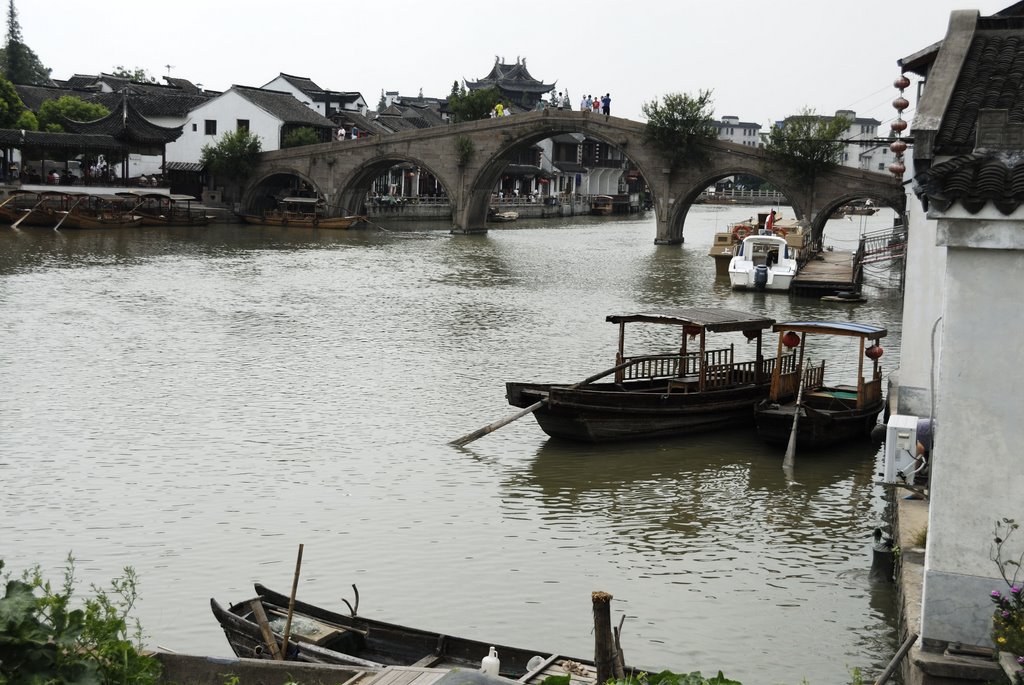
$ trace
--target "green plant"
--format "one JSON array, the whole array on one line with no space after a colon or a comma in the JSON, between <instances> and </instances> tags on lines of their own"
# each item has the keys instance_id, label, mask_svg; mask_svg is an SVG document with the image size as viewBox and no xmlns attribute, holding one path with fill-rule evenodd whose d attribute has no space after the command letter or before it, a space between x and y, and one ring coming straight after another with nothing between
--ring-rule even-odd
<instances>
[{"instance_id":1,"label":"green plant","mask_svg":"<svg viewBox=\"0 0 1024 685\"><path fill-rule=\"evenodd\" d=\"M927 525L914 532L911 538L911 542L915 548L925 548L927 544L928 529Z\"/></svg>"},{"instance_id":2,"label":"green plant","mask_svg":"<svg viewBox=\"0 0 1024 685\"><path fill-rule=\"evenodd\" d=\"M644 130L644 137L646 141L656 146L667 159L671 168L675 169L685 162L703 163L707 155L700 143L716 139L717 131L713 124L713 104L711 98L712 90L701 90L695 97L688 94L670 93L662 97L661 102L655 100L642 104L642 111L648 121Z\"/></svg>"},{"instance_id":3,"label":"green plant","mask_svg":"<svg viewBox=\"0 0 1024 685\"><path fill-rule=\"evenodd\" d=\"M1019 581L1024 553L1016 558L1006 558L1006 545L1020 525L1013 519L1004 518L994 524L994 551L992 558L999 570L1000 575L1007 586L1007 593L994 589L990 594L991 600L995 604L991 636L998 649L1015 655L1019 664L1024 666L1024 588ZM1019 681L1024 673L1023 669L1017 673Z\"/></svg>"},{"instance_id":4,"label":"green plant","mask_svg":"<svg viewBox=\"0 0 1024 685\"><path fill-rule=\"evenodd\" d=\"M458 166L465 166L472 157L475 152L475 145L471 139L463 135L458 135L454 141L456 152L457 162Z\"/></svg>"},{"instance_id":5,"label":"green plant","mask_svg":"<svg viewBox=\"0 0 1024 685\"><path fill-rule=\"evenodd\" d=\"M211 173L233 180L243 181L251 174L257 163L262 150L262 143L260 137L246 129L239 129L225 133L215 145L205 145L201 152L201 161Z\"/></svg>"},{"instance_id":6,"label":"green plant","mask_svg":"<svg viewBox=\"0 0 1024 685\"><path fill-rule=\"evenodd\" d=\"M56 589L42 577L38 566L23 573L21 579L11 579L9 574L4 574L5 594L0 600L0 683L74 683L106 685L122 684L145 685L158 682L161 666L155 658L142 653L142 629L137 620L129 621L129 615L137 598L137 578L132 567L125 567L123 576L112 581L110 591L91 586L93 596L85 599L80 608L72 608L74 589L74 559L69 554L62 584Z\"/></svg>"},{"instance_id":7,"label":"green plant","mask_svg":"<svg viewBox=\"0 0 1024 685\"><path fill-rule=\"evenodd\" d=\"M299 127L285 134L282 140L281 149L315 144L321 142L315 130L311 127Z\"/></svg>"}]
</instances>

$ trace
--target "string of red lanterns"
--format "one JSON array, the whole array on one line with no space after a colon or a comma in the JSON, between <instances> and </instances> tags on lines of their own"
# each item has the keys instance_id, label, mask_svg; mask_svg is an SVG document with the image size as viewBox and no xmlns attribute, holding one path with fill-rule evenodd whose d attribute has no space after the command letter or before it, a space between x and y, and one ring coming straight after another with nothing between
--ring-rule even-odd
<instances>
[{"instance_id":1,"label":"string of red lanterns","mask_svg":"<svg viewBox=\"0 0 1024 685\"><path fill-rule=\"evenodd\" d=\"M899 88L900 94L892 103L897 112L897 118L889 124L896 139L889 145L895 156L894 162L889 165L888 169L898 180L902 180L906 167L903 160L904 153L907 148L907 143L901 138L902 134L907 128L907 122L902 118L902 114L909 106L909 102L903 95L904 91L912 82L902 73L894 82L894 87Z\"/></svg>"}]
</instances>

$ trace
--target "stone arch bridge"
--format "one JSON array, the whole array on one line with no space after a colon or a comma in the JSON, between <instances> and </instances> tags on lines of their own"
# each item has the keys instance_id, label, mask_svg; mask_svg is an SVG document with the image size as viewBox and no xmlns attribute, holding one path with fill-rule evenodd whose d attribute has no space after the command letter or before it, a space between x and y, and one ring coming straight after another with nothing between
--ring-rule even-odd
<instances>
[{"instance_id":1,"label":"stone arch bridge","mask_svg":"<svg viewBox=\"0 0 1024 685\"><path fill-rule=\"evenodd\" d=\"M669 170L665 156L643 139L645 124L626 119L581 112L548 109L505 117L409 131L386 135L264 152L242 196L243 209L251 208L270 190L284 186L283 177L298 178L310 184L326 198L329 205L359 213L374 180L395 164L412 163L432 173L444 188L452 207L453 232L486 231L486 217L493 190L514 151L562 133L581 133L619 148L638 168L652 191L657 222L656 244L682 243L686 213L702 191L719 179L739 174L750 174L769 181L790 200L796 218L809 221L813 238L820 238L826 221L835 209L855 199L871 199L876 205L891 207L902 216L906 194L893 176L839 166L819 176L812 189L800 184L760 149L721 141L707 142L708 159L704 165Z\"/></svg>"}]
</instances>

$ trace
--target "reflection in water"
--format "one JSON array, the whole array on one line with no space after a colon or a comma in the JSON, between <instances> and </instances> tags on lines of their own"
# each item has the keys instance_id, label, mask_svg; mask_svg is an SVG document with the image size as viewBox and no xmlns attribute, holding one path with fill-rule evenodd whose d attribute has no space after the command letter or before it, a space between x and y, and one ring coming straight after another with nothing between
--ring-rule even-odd
<instances>
[{"instance_id":1,"label":"reflection in water","mask_svg":"<svg viewBox=\"0 0 1024 685\"><path fill-rule=\"evenodd\" d=\"M210 595L229 602L249 596L253 579L287 590L297 542L306 545L300 594L335 609L356 581L369 615L456 634L586 656L592 649L589 593L601 589L615 594L614 610L629 615L624 634L628 660L639 665L725 673L744 682L845 682L848 666L879 666L896 647L889 591L869 581L871 530L881 522L885 501L873 482L873 446L797 455L794 485L782 474L780 450L762 445L750 429L629 445L584 445L548 440L529 416L459 450L447 441L512 412L504 400L505 380L577 381L612 364L618 331L604 316L665 306L720 305L784 319L830 317L887 324L886 369L898 363L900 297L882 280L868 285L869 301L855 306L728 290L706 254L715 230L756 210L694 210L687 221L684 246L655 246L653 218L522 222L484 235L456 236L441 228L334 231L238 225L111 231L0 231L0 478L5 483L3 557L13 571L38 561L53 576L73 550L84 582L104 582L131 563L142 578L140 616L153 644L222 655L229 649L207 608Z\"/></svg>"}]
</instances>

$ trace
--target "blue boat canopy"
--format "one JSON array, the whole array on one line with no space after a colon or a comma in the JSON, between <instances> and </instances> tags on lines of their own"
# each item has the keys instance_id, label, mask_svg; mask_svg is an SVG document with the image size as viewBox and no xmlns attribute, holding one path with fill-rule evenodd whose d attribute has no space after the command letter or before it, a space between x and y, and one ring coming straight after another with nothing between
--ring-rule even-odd
<instances>
[{"instance_id":1,"label":"blue boat canopy","mask_svg":"<svg viewBox=\"0 0 1024 685\"><path fill-rule=\"evenodd\" d=\"M776 323L771 330L778 332L793 331L799 333L816 333L830 335L842 335L873 339L878 339L887 335L887 329L869 324L862 324L847 322L826 321L822 322L804 322L788 322Z\"/></svg>"}]
</instances>

